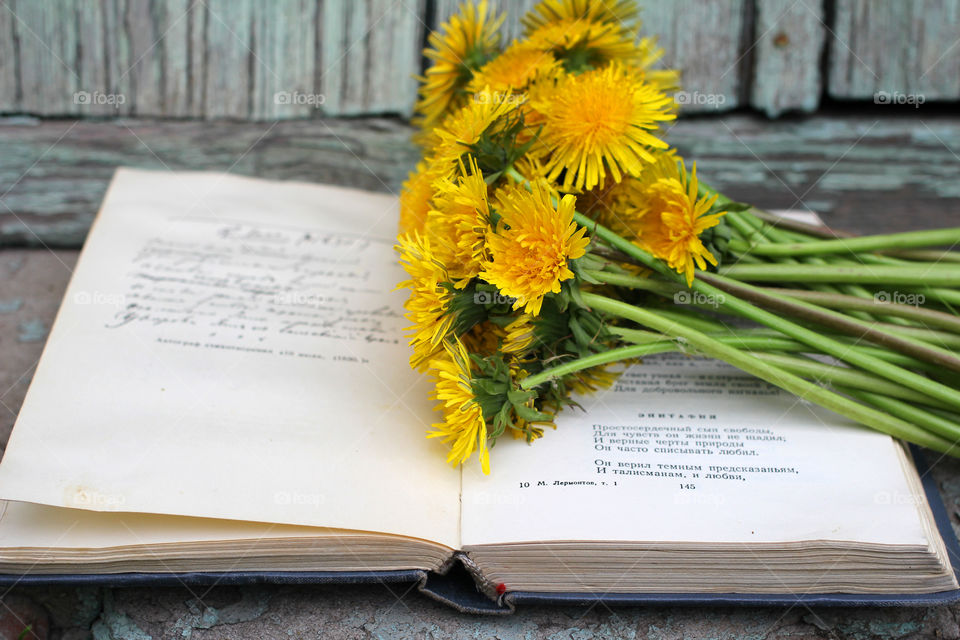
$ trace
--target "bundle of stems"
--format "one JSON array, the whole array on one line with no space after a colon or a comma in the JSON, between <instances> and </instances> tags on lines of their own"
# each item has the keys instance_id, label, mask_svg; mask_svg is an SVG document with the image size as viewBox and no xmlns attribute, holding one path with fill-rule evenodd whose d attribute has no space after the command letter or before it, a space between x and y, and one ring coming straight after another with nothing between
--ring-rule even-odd
<instances>
[{"instance_id":1,"label":"bundle of stems","mask_svg":"<svg viewBox=\"0 0 960 640\"><path fill-rule=\"evenodd\" d=\"M412 367L432 376L441 419L429 434L450 445L449 461L458 465L477 453L484 471L489 471L489 448L506 432L533 442L578 393L610 384L616 378L609 366L674 351L720 359L806 400L885 433L952 455L960 454L960 279L960 228L856 237L782 218L732 200L705 184L663 137L660 124L675 119L679 73L654 66L662 52L653 38L639 38L639 9L629 0L541 0L524 18L524 37L504 46L498 40L500 20L485 0L466 4L431 37L425 55L433 62L422 80L416 108L422 159L403 186L397 248L405 270Z\"/></svg>"},{"instance_id":2,"label":"bundle of stems","mask_svg":"<svg viewBox=\"0 0 960 640\"><path fill-rule=\"evenodd\" d=\"M597 366L671 352L702 355L724 361L807 400L890 435L954 456L960 456L960 318L954 305L960 304L960 253L941 248L960 244L960 227L865 236L840 235L827 228L794 221L751 207L739 208L729 199L701 183L701 189L729 206L724 220L731 230L725 264L712 273L698 271L691 285L650 253L580 212L574 217L596 240L594 252L610 259L604 266L586 274L598 283L649 293L634 305L617 296L582 292L583 303L609 317L635 324L618 323L609 329L623 341L623 346L553 366L523 380L520 386L530 390L557 378ZM650 274L637 275L624 270L623 263L649 268ZM527 181L514 171L511 178L524 185Z\"/></svg>"}]
</instances>

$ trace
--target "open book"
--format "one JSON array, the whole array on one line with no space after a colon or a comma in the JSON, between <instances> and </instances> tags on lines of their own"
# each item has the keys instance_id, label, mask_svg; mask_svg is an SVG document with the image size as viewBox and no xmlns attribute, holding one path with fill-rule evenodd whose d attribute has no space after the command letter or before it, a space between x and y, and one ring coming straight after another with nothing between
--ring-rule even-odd
<instances>
[{"instance_id":1,"label":"open book","mask_svg":"<svg viewBox=\"0 0 960 640\"><path fill-rule=\"evenodd\" d=\"M853 425L720 363L681 356L656 358L627 370L613 389L579 399L585 410L568 409L538 443L501 439L492 453L492 475L448 466L442 445L423 436L433 418L425 379L409 369L398 280L404 279L392 247L397 215L395 197L333 187L264 181L219 174L119 170L82 254L0 467L0 573L28 575L296 571L443 571L464 562L483 593L698 594L924 594L958 589L948 552L909 452L893 439Z\"/></svg>"}]
</instances>

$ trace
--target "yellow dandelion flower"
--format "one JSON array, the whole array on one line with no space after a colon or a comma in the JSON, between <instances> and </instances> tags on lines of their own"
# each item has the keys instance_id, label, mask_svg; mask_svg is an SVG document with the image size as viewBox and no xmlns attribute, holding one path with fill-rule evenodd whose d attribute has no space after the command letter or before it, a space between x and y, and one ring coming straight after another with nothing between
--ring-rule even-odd
<instances>
[{"instance_id":1,"label":"yellow dandelion flower","mask_svg":"<svg viewBox=\"0 0 960 640\"><path fill-rule=\"evenodd\" d=\"M484 257L484 243L489 227L490 212L487 197L487 186L474 158L468 158L470 169L469 174L460 162L460 179L442 179L434 183L435 193L433 199L435 206L427 215L424 233L430 238L436 258L444 264L451 279L458 288L462 288L479 273Z\"/></svg>"},{"instance_id":2,"label":"yellow dandelion flower","mask_svg":"<svg viewBox=\"0 0 960 640\"><path fill-rule=\"evenodd\" d=\"M525 439L529 444L543 436L545 426L556 430L556 425L553 419L533 422L527 421L515 415L513 421L507 427L515 439ZM518 383L528 376L529 372L524 369L522 362L512 361L509 366L511 379ZM535 401L531 399L523 404L529 408L535 408ZM546 407L539 407L538 411L552 417L553 412L546 411Z\"/></svg>"},{"instance_id":3,"label":"yellow dandelion flower","mask_svg":"<svg viewBox=\"0 0 960 640\"><path fill-rule=\"evenodd\" d=\"M584 369L570 376L568 383L569 388L572 392L585 395L596 391L599 389L606 389L613 385L619 377L622 370L611 370L609 365L601 365L594 367ZM619 366L625 363L618 363Z\"/></svg>"},{"instance_id":4,"label":"yellow dandelion flower","mask_svg":"<svg viewBox=\"0 0 960 640\"><path fill-rule=\"evenodd\" d=\"M633 0L541 0L522 20L528 35L545 25L572 19L614 24L625 30L632 30L637 26L639 15L639 8Z\"/></svg>"},{"instance_id":5,"label":"yellow dandelion flower","mask_svg":"<svg viewBox=\"0 0 960 640\"><path fill-rule=\"evenodd\" d=\"M675 91L680 88L680 71L673 69L655 69L654 65L664 56L664 50L657 43L657 37L643 37L637 44L637 54L634 64L641 78L657 87L661 91L667 93Z\"/></svg>"},{"instance_id":6,"label":"yellow dandelion flower","mask_svg":"<svg viewBox=\"0 0 960 640\"><path fill-rule=\"evenodd\" d=\"M526 42L515 42L501 54L489 62L478 71L468 87L468 91L476 92L488 87L503 99L521 100L521 96L511 95L511 91L521 91L539 76L551 74L559 67L559 63L549 51L544 51Z\"/></svg>"},{"instance_id":7,"label":"yellow dandelion flower","mask_svg":"<svg viewBox=\"0 0 960 640\"><path fill-rule=\"evenodd\" d=\"M500 100L492 90L486 88L474 94L473 99L460 109L446 117L442 124L435 128L436 144L430 151L434 162L454 164L463 154L469 151L470 146L478 142L483 134L492 128L500 118L518 107L520 104L505 100Z\"/></svg>"},{"instance_id":8,"label":"yellow dandelion flower","mask_svg":"<svg viewBox=\"0 0 960 640\"><path fill-rule=\"evenodd\" d=\"M491 258L485 265L480 277L499 288L504 295L516 298L513 308L523 307L527 313L538 316L545 294L560 292L560 282L574 277L567 262L583 255L590 240L585 237L585 229L579 228L573 220L575 197L570 195L564 196L557 209L552 206L549 189L541 182L532 184L532 192L516 187L501 190L498 202L501 219L497 231L488 236L487 247Z\"/></svg>"},{"instance_id":9,"label":"yellow dandelion flower","mask_svg":"<svg viewBox=\"0 0 960 640\"><path fill-rule=\"evenodd\" d=\"M513 167L518 174L530 182L541 181L545 181L548 172L544 165L542 158L539 154L531 150L515 161Z\"/></svg>"},{"instance_id":10,"label":"yellow dandelion flower","mask_svg":"<svg viewBox=\"0 0 960 640\"><path fill-rule=\"evenodd\" d=\"M514 320L503 328L505 334L502 345L502 352L509 354L522 354L530 349L536 340L535 328L533 322L533 315L526 313L522 313Z\"/></svg>"},{"instance_id":11,"label":"yellow dandelion flower","mask_svg":"<svg viewBox=\"0 0 960 640\"><path fill-rule=\"evenodd\" d=\"M614 227L613 222L619 212L619 205L624 198L624 193L631 192L633 184L639 180L626 175L620 182L607 182L602 186L597 186L591 189L580 192L577 196L577 211L599 222L605 226Z\"/></svg>"},{"instance_id":12,"label":"yellow dandelion flower","mask_svg":"<svg viewBox=\"0 0 960 640\"><path fill-rule=\"evenodd\" d=\"M400 262L410 278L400 283L397 288L407 288L411 291L404 306L407 311L405 317L413 323L407 330L413 350L410 360L411 368L422 370L433 356L442 350L442 342L452 331L454 318L449 305L454 294L444 284L449 278L444 267L435 257L429 238L421 236L417 231L400 237L396 248L400 254Z\"/></svg>"},{"instance_id":13,"label":"yellow dandelion flower","mask_svg":"<svg viewBox=\"0 0 960 640\"><path fill-rule=\"evenodd\" d=\"M434 396L441 404L436 408L443 413L443 422L432 424L433 429L427 437L438 438L451 446L447 461L454 465L466 462L474 452L478 452L483 474L490 474L489 450L487 446L487 425L472 387L472 368L469 355L463 343L455 339L444 342L442 353L431 361L431 374L436 386Z\"/></svg>"},{"instance_id":14,"label":"yellow dandelion flower","mask_svg":"<svg viewBox=\"0 0 960 640\"><path fill-rule=\"evenodd\" d=\"M611 182L580 193L577 197L577 211L612 229L623 237L639 243L640 221L647 210L645 203L646 199L644 190L648 184L651 176L655 175L661 162L676 162L675 150L653 151L654 163L645 166L640 178L625 176L619 183Z\"/></svg>"},{"instance_id":15,"label":"yellow dandelion flower","mask_svg":"<svg viewBox=\"0 0 960 640\"><path fill-rule=\"evenodd\" d=\"M593 22L577 18L566 18L559 21L545 24L534 31L529 36L530 45L543 51L552 53L554 57L560 61L566 70L576 72L599 68L613 61L619 61L633 65L642 53L637 46L633 32L625 31L618 25L610 23Z\"/></svg>"},{"instance_id":16,"label":"yellow dandelion flower","mask_svg":"<svg viewBox=\"0 0 960 640\"><path fill-rule=\"evenodd\" d=\"M400 216L399 229L400 234L416 231L422 231L426 221L427 215L431 208L431 199L434 193L433 183L444 176L442 171L435 165L421 161L403 184L402 190L399 198Z\"/></svg>"},{"instance_id":17,"label":"yellow dandelion flower","mask_svg":"<svg viewBox=\"0 0 960 640\"><path fill-rule=\"evenodd\" d=\"M500 342L505 336L504 329L497 325L489 321L484 321L475 325L460 337L465 346L470 353L485 355L492 355L497 353L499 348Z\"/></svg>"},{"instance_id":18,"label":"yellow dandelion flower","mask_svg":"<svg viewBox=\"0 0 960 640\"><path fill-rule=\"evenodd\" d=\"M553 93L538 97L533 107L545 115L541 141L553 151L546 164L551 181L564 172L564 188L590 189L603 184L608 171L617 183L625 175L639 175L644 164L655 160L649 149L665 149L668 145L649 132L658 128L660 122L673 120L673 100L649 83L643 82L621 65L613 64L603 69L565 77Z\"/></svg>"},{"instance_id":19,"label":"yellow dandelion flower","mask_svg":"<svg viewBox=\"0 0 960 640\"><path fill-rule=\"evenodd\" d=\"M498 31L504 16L494 16L486 0L476 4L465 2L460 6L460 11L429 36L429 47L424 52L425 56L433 61L421 79L421 86L415 110L418 114L417 123L427 130L441 120L450 109L460 106L467 100L464 90L474 72L496 53L499 39Z\"/></svg>"},{"instance_id":20,"label":"yellow dandelion flower","mask_svg":"<svg viewBox=\"0 0 960 640\"><path fill-rule=\"evenodd\" d=\"M700 197L695 164L689 178L682 160L678 162L672 156L666 155L653 165L644 180L642 211L637 225L639 244L679 273L685 275L688 286L693 283L695 266L703 271L707 262L716 266L717 260L702 243L700 236L705 230L717 225L725 212L707 215L718 196Z\"/></svg>"}]
</instances>

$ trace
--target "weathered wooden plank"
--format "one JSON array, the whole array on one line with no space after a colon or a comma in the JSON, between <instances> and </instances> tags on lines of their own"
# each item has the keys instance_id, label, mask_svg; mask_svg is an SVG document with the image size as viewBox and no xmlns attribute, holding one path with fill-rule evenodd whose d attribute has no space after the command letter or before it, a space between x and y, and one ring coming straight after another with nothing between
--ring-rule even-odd
<instances>
[{"instance_id":1,"label":"weathered wooden plank","mask_svg":"<svg viewBox=\"0 0 960 640\"><path fill-rule=\"evenodd\" d=\"M268 178L306 180L397 192L407 172L415 164L418 153L409 140L411 129L397 119L327 119L254 123L131 119L115 121L49 121L0 118L0 184L14 187L0 201L0 244L79 246L116 165L168 169L229 171ZM732 115L717 119L681 119L667 137L688 159L697 161L700 176L734 198L771 208L812 208L837 228L856 228L875 216L876 229L899 230L937 225L960 209L960 187L955 179L957 161L951 150L960 148L960 117L934 119L842 117L816 116L803 121L774 121L743 115Z\"/></svg>"},{"instance_id":2,"label":"weathered wooden plank","mask_svg":"<svg viewBox=\"0 0 960 640\"><path fill-rule=\"evenodd\" d=\"M379 0L373 2L370 14L377 23L370 33L368 41L369 55L364 75L367 83L367 99L362 112L371 113L397 112L405 116L411 115L417 91L416 76L420 73L421 47L424 37L423 17L426 4L424 0Z\"/></svg>"},{"instance_id":3,"label":"weathered wooden plank","mask_svg":"<svg viewBox=\"0 0 960 640\"><path fill-rule=\"evenodd\" d=\"M163 98L162 79L163 75L161 47L166 37L166 4L120 1L118 5L118 23L123 26L120 34L126 46L122 50L124 55L114 58L115 85L118 92L124 95L125 100L121 108L125 112L140 115L161 115L167 110Z\"/></svg>"},{"instance_id":4,"label":"weathered wooden plank","mask_svg":"<svg viewBox=\"0 0 960 640\"><path fill-rule=\"evenodd\" d=\"M957 100L960 96L960 0L836 0L834 34L829 43L829 95L842 99L876 99L878 103L914 100Z\"/></svg>"},{"instance_id":5,"label":"weathered wooden plank","mask_svg":"<svg viewBox=\"0 0 960 640\"><path fill-rule=\"evenodd\" d=\"M656 35L666 51L661 66L683 68L684 90L678 96L683 112L695 112L726 110L738 106L741 36L748 4L745 0L728 0L721 2L706 0L639 0L644 26L643 35ZM490 3L498 12L507 14L501 31L503 44L508 44L513 38L522 37L521 17L536 4L536 0L499 0ZM430 24L434 27L438 26L460 7L460 0L437 0Z\"/></svg>"},{"instance_id":6,"label":"weathered wooden plank","mask_svg":"<svg viewBox=\"0 0 960 640\"><path fill-rule=\"evenodd\" d=\"M316 57L316 26L318 2L306 0L293 0L264 5L259 2L255 7L253 38L257 53L253 68L252 104L250 118L263 119L313 116L322 105L318 100L300 100L301 96L313 96L317 93L313 87Z\"/></svg>"},{"instance_id":7,"label":"weathered wooden plank","mask_svg":"<svg viewBox=\"0 0 960 640\"><path fill-rule=\"evenodd\" d=\"M111 93L115 91L110 85L108 72L105 61L106 47L110 45L106 24L107 11L113 12L115 6L111 3L106 3L100 6L89 4L79 6L76 14L76 29L82 36L80 40L81 44L76 60L76 71L79 77L78 87L92 98L84 104L74 104L70 114L82 116L109 116L127 112L126 105L120 105L122 110L115 106L94 98L94 92ZM100 43L99 47L92 43Z\"/></svg>"},{"instance_id":8,"label":"weathered wooden plank","mask_svg":"<svg viewBox=\"0 0 960 640\"><path fill-rule=\"evenodd\" d=\"M10 4L0 5L0 113L14 111L19 102L18 91L17 62L18 58L16 50L16 19Z\"/></svg>"},{"instance_id":9,"label":"weathered wooden plank","mask_svg":"<svg viewBox=\"0 0 960 640\"><path fill-rule=\"evenodd\" d=\"M502 45L507 46L514 40L523 37L523 26L519 20L537 3L537 0L492 0L489 5L496 15L505 14L505 18L500 30ZM433 28L437 28L459 9L464 0L437 0L434 4L434 11L428 23Z\"/></svg>"},{"instance_id":10,"label":"weathered wooden plank","mask_svg":"<svg viewBox=\"0 0 960 640\"><path fill-rule=\"evenodd\" d=\"M77 30L65 26L75 18L76 0L33 0L26 2L21 0L11 7L14 15L15 34L19 55L20 103L17 107L28 112L43 115L55 115L75 112L78 105L84 105L85 95L80 93L79 78L75 70L75 58L77 50Z\"/></svg>"},{"instance_id":11,"label":"weathered wooden plank","mask_svg":"<svg viewBox=\"0 0 960 640\"><path fill-rule=\"evenodd\" d=\"M106 0L97 7L88 7L85 13L94 15L90 20L91 32L82 32L80 39L88 44L91 68L102 67L102 76L91 77L89 82L84 82L84 90L91 95L90 104L84 106L76 115L95 115L106 116L125 115L131 113L136 106L127 96L132 78L128 72L130 63L124 64L129 58L129 43L124 31L124 0ZM104 98L93 100L95 93L104 94ZM60 16L67 28L70 23L64 17ZM91 44L99 41L99 46ZM95 40L98 36L103 40Z\"/></svg>"},{"instance_id":12,"label":"weathered wooden plank","mask_svg":"<svg viewBox=\"0 0 960 640\"><path fill-rule=\"evenodd\" d=\"M688 113L727 110L740 106L740 90L744 57L742 43L748 4L745 0L729 0L722 2L707 0L642 0L644 28L642 33L657 36L665 52L663 63L666 67L681 69L683 89L677 96L682 111Z\"/></svg>"},{"instance_id":13,"label":"weathered wooden plank","mask_svg":"<svg viewBox=\"0 0 960 640\"><path fill-rule=\"evenodd\" d=\"M190 82L195 78L191 72L196 65L195 57L200 56L203 64L204 49L190 46L191 28L195 25L200 28L201 36L207 13L201 3L196 0L167 0L163 2L145 3L135 0L115 0L116 37L117 43L106 60L115 89L126 97L126 101L117 111L142 116L188 117L201 114L200 105L194 102L195 96L202 97L204 91L196 91Z\"/></svg>"},{"instance_id":14,"label":"weathered wooden plank","mask_svg":"<svg viewBox=\"0 0 960 640\"><path fill-rule=\"evenodd\" d=\"M162 102L162 113L155 113L151 115L174 117L196 117L202 115L199 105L199 101L191 81L196 76L194 70L201 67L203 48L194 45L195 39L202 37L203 13L197 9L198 0L167 0L156 5L162 9L162 21L158 28L160 36L156 45L162 73L160 78ZM140 110L138 104L138 113L144 113Z\"/></svg>"},{"instance_id":15,"label":"weathered wooden plank","mask_svg":"<svg viewBox=\"0 0 960 640\"><path fill-rule=\"evenodd\" d=\"M227 117L244 118L249 114L251 97L251 76L254 68L260 63L257 59L252 38L254 13L252 0L206 0L204 5L206 10L206 30L205 49L207 62L203 87L205 92L204 115L213 118Z\"/></svg>"},{"instance_id":16,"label":"weathered wooden plank","mask_svg":"<svg viewBox=\"0 0 960 640\"><path fill-rule=\"evenodd\" d=\"M101 0L10 0L0 14L0 111L47 115L238 118L259 120L339 114L390 112L408 114L414 99L422 43L425 0L372 0L317 2L313 0Z\"/></svg>"},{"instance_id":17,"label":"weathered wooden plank","mask_svg":"<svg viewBox=\"0 0 960 640\"><path fill-rule=\"evenodd\" d=\"M153 120L135 119L79 122L0 118L0 185L13 188L0 201L0 245L14 243L75 246L83 239L115 167L124 165L164 169L232 171L246 175L319 181L397 192L418 153L409 140L411 132L407 125L395 120L306 120L256 123Z\"/></svg>"},{"instance_id":18,"label":"weathered wooden plank","mask_svg":"<svg viewBox=\"0 0 960 640\"><path fill-rule=\"evenodd\" d=\"M326 2L320 21L320 68L316 84L325 98L323 112L332 115L351 115L369 113L393 112L409 115L416 93L416 75L419 71L423 27L422 16L425 4L424 0L365 0L351 3Z\"/></svg>"},{"instance_id":19,"label":"weathered wooden plank","mask_svg":"<svg viewBox=\"0 0 960 640\"><path fill-rule=\"evenodd\" d=\"M823 85L820 66L827 28L824 19L823 0L757 0L754 25L753 66L751 89L751 105L773 118L787 111L813 112L818 107Z\"/></svg>"}]
</instances>

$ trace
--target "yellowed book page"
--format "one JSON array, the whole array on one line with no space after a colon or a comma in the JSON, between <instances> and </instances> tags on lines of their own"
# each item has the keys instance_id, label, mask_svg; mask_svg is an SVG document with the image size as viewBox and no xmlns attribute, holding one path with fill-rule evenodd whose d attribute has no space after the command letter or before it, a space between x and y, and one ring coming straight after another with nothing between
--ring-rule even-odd
<instances>
[{"instance_id":1,"label":"yellowed book page","mask_svg":"<svg viewBox=\"0 0 960 640\"><path fill-rule=\"evenodd\" d=\"M0 549L31 548L61 551L72 549L101 549L105 548L229 541L255 541L264 539L325 538L351 534L346 530L252 522L244 522L151 514L116 512L96 512L80 509L68 509L30 503L12 502L0 502Z\"/></svg>"},{"instance_id":2,"label":"yellowed book page","mask_svg":"<svg viewBox=\"0 0 960 640\"><path fill-rule=\"evenodd\" d=\"M719 543L773 543L812 540L830 540L888 544L927 544L916 498L904 474L894 440L815 407L720 362L673 355L652 358L627 370L613 389L579 399L586 412L570 409L561 413L556 428L532 445L504 439L497 443L490 477L464 470L462 534L463 546L548 540Z\"/></svg>"},{"instance_id":3,"label":"yellowed book page","mask_svg":"<svg viewBox=\"0 0 960 640\"><path fill-rule=\"evenodd\" d=\"M392 248L398 209L395 197L325 186L264 181L227 175L120 170L116 175L74 275L0 467L0 497L64 507L154 513L378 531L426 539L453 547L458 546L459 471L446 466L442 446L423 437L431 419L427 383L408 368L408 349L401 334L403 293L392 291L403 275Z\"/></svg>"}]
</instances>

